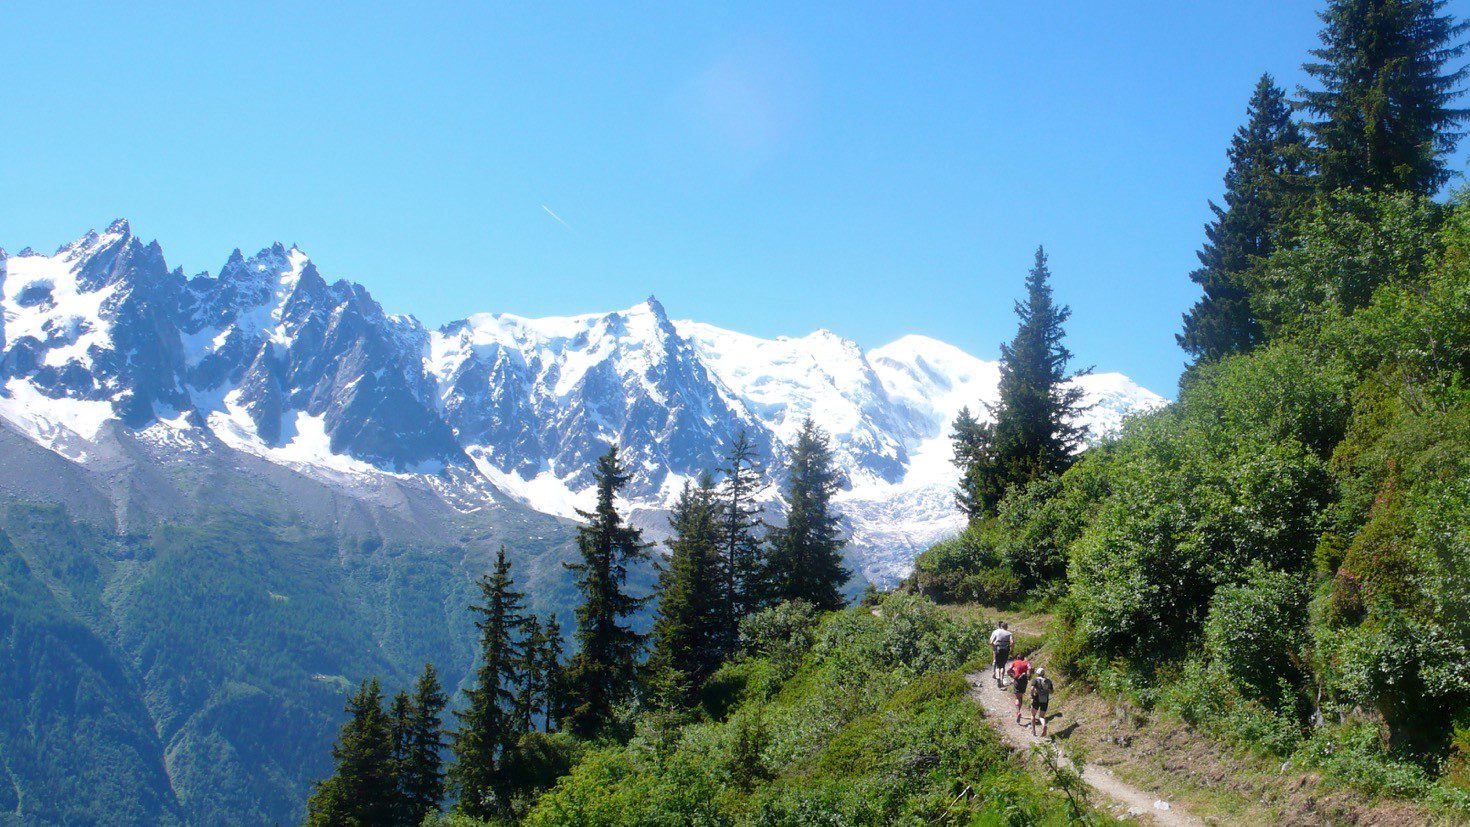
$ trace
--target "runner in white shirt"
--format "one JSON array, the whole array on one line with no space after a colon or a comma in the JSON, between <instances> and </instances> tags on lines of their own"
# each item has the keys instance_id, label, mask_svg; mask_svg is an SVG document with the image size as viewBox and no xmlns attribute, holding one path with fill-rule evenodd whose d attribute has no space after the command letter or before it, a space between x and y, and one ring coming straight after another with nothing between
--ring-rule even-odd
<instances>
[{"instance_id":1,"label":"runner in white shirt","mask_svg":"<svg viewBox=\"0 0 1470 827\"><path fill-rule=\"evenodd\" d=\"M1011 653L1013 638L1006 621L1002 620L991 634L989 640L993 653L993 671L997 686L1003 687L1004 672Z\"/></svg>"}]
</instances>

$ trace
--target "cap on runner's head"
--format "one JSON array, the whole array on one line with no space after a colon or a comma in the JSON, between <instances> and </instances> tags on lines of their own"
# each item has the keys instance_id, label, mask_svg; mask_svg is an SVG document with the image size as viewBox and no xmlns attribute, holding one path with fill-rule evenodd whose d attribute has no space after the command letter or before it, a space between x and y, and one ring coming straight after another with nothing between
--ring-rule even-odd
<instances>
[{"instance_id":1,"label":"cap on runner's head","mask_svg":"<svg viewBox=\"0 0 1470 827\"><path fill-rule=\"evenodd\" d=\"M1037 676L1041 677L1045 675L1045 671L1043 667L1037 666L1035 670Z\"/></svg>"}]
</instances>

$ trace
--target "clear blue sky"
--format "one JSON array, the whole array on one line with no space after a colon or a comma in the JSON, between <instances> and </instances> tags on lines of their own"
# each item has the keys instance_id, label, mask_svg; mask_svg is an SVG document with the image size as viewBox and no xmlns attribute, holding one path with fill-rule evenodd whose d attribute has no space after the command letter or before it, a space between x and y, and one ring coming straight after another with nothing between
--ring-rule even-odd
<instances>
[{"instance_id":1,"label":"clear blue sky","mask_svg":"<svg viewBox=\"0 0 1470 827\"><path fill-rule=\"evenodd\" d=\"M298 241L329 276L364 282L390 311L413 313L431 326L477 311L560 314L620 308L657 293L671 313L762 335L802 334L824 326L872 348L912 331L947 340L988 358L1014 329L1011 305L1038 242L1051 252L1057 295L1074 309L1069 341L1081 362L1125 372L1170 397L1183 359L1172 338L1196 291L1186 277L1223 170L1225 148L1258 73L1269 69L1290 89L1318 28L1315 2L1252 0L1211 3L985 2L956 4L440 3L311 4L9 3L0 6L5 42L4 124L0 124L0 246L49 248L122 215L189 272L218 268L232 248Z\"/></svg>"}]
</instances>

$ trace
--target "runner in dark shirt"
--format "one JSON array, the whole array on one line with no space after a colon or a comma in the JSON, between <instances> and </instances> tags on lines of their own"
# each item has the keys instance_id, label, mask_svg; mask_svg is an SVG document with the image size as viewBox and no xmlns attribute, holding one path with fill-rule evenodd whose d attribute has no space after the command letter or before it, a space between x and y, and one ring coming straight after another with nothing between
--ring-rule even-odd
<instances>
[{"instance_id":1,"label":"runner in dark shirt","mask_svg":"<svg viewBox=\"0 0 1470 827\"><path fill-rule=\"evenodd\" d=\"M1046 676L1045 669L1041 667L1036 667L1034 677L1030 680L1031 690L1031 727L1033 736L1036 732L1036 725L1039 719L1041 726L1041 737L1047 737L1047 729L1048 721L1047 714L1050 697L1054 690L1054 685L1051 679Z\"/></svg>"}]
</instances>

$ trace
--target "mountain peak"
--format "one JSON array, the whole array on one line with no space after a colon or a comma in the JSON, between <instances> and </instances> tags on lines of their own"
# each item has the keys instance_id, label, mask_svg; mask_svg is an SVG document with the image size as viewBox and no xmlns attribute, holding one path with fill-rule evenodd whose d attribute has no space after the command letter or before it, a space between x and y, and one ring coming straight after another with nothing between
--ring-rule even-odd
<instances>
[{"instance_id":1,"label":"mountain peak","mask_svg":"<svg viewBox=\"0 0 1470 827\"><path fill-rule=\"evenodd\" d=\"M654 317L662 323L668 323L668 317L665 309L661 302L651 293L643 303L643 304Z\"/></svg>"},{"instance_id":2,"label":"mountain peak","mask_svg":"<svg viewBox=\"0 0 1470 827\"><path fill-rule=\"evenodd\" d=\"M105 234L114 235L122 235L124 236L131 235L130 222L125 218L118 218L111 223L105 230Z\"/></svg>"}]
</instances>

